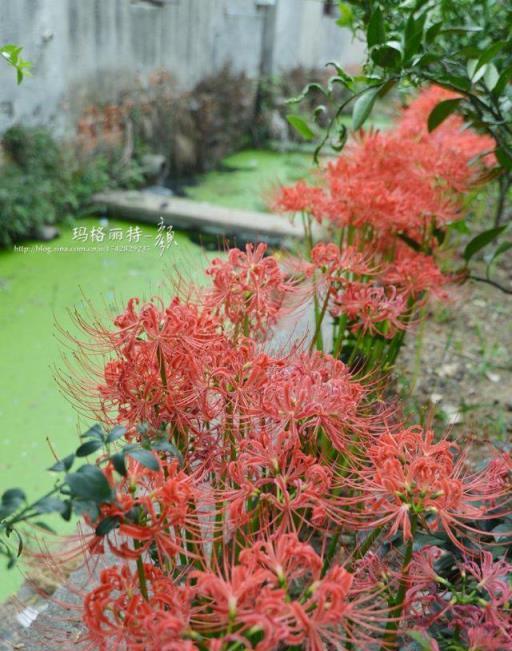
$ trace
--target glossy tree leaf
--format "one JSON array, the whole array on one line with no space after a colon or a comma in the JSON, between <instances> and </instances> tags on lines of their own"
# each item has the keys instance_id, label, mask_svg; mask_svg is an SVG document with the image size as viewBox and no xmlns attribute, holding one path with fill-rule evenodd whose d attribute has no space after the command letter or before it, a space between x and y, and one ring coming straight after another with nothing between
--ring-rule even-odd
<instances>
[{"instance_id":1,"label":"glossy tree leaf","mask_svg":"<svg viewBox=\"0 0 512 651\"><path fill-rule=\"evenodd\" d=\"M427 14L425 13L421 14L417 19L412 12L407 21L404 34L404 60L409 61L413 55L415 55L419 50L422 43L425 23Z\"/></svg>"},{"instance_id":2,"label":"glossy tree leaf","mask_svg":"<svg viewBox=\"0 0 512 651\"><path fill-rule=\"evenodd\" d=\"M512 78L512 65L501 72L500 76L493 90L493 94L496 96L500 96L506 88L508 83Z\"/></svg>"},{"instance_id":3,"label":"glossy tree leaf","mask_svg":"<svg viewBox=\"0 0 512 651\"><path fill-rule=\"evenodd\" d=\"M487 68L486 64L479 66L479 61L476 59L470 59L467 64L467 71L469 79L475 84L484 76Z\"/></svg>"},{"instance_id":4,"label":"glossy tree leaf","mask_svg":"<svg viewBox=\"0 0 512 651\"><path fill-rule=\"evenodd\" d=\"M397 43L388 42L388 43L375 47L371 53L371 57L376 64L384 68L395 68L401 63L402 53Z\"/></svg>"},{"instance_id":5,"label":"glossy tree leaf","mask_svg":"<svg viewBox=\"0 0 512 651\"><path fill-rule=\"evenodd\" d=\"M26 496L23 490L17 488L13 488L7 490L3 493L1 498L2 506L10 508L18 508L22 503L26 501Z\"/></svg>"},{"instance_id":6,"label":"glossy tree leaf","mask_svg":"<svg viewBox=\"0 0 512 651\"><path fill-rule=\"evenodd\" d=\"M428 131L431 132L436 128L455 111L456 111L460 104L462 98L454 98L452 99L444 100L435 106L428 118Z\"/></svg>"},{"instance_id":7,"label":"glossy tree leaf","mask_svg":"<svg viewBox=\"0 0 512 651\"><path fill-rule=\"evenodd\" d=\"M496 56L503 48L505 44L503 41L499 41L494 43L484 50L478 59L476 70L479 70L483 65L487 64L493 60Z\"/></svg>"},{"instance_id":8,"label":"glossy tree leaf","mask_svg":"<svg viewBox=\"0 0 512 651\"><path fill-rule=\"evenodd\" d=\"M158 471L160 469L160 465L155 455L150 451L139 448L128 451L126 454L131 457L144 466L149 469L154 471Z\"/></svg>"},{"instance_id":9,"label":"glossy tree leaf","mask_svg":"<svg viewBox=\"0 0 512 651\"><path fill-rule=\"evenodd\" d=\"M506 252L512 249L512 244L511 240L506 242L502 242L495 250L490 258L489 262L489 266L502 255Z\"/></svg>"},{"instance_id":10,"label":"glossy tree leaf","mask_svg":"<svg viewBox=\"0 0 512 651\"><path fill-rule=\"evenodd\" d=\"M502 226L487 230L480 233L467 244L464 250L463 256L465 261L468 262L477 253L497 238L507 228L507 224Z\"/></svg>"},{"instance_id":11,"label":"glossy tree leaf","mask_svg":"<svg viewBox=\"0 0 512 651\"><path fill-rule=\"evenodd\" d=\"M49 496L44 498L37 501L34 506L35 511L39 514L56 513L63 514L67 509L66 503L62 500L57 497L53 496Z\"/></svg>"},{"instance_id":12,"label":"glossy tree leaf","mask_svg":"<svg viewBox=\"0 0 512 651\"><path fill-rule=\"evenodd\" d=\"M306 140L312 140L315 138L315 134L306 121L301 117L297 115L288 115L287 119L291 126Z\"/></svg>"},{"instance_id":13,"label":"glossy tree leaf","mask_svg":"<svg viewBox=\"0 0 512 651\"><path fill-rule=\"evenodd\" d=\"M119 527L121 521L118 516L108 516L99 523L95 530L96 536L105 536L111 531Z\"/></svg>"},{"instance_id":14,"label":"glossy tree leaf","mask_svg":"<svg viewBox=\"0 0 512 651\"><path fill-rule=\"evenodd\" d=\"M361 94L354 104L352 116L353 129L357 131L361 128L371 113L372 110L379 93L382 88L382 84L369 87L363 94Z\"/></svg>"},{"instance_id":15,"label":"glossy tree leaf","mask_svg":"<svg viewBox=\"0 0 512 651\"><path fill-rule=\"evenodd\" d=\"M90 438L102 441L104 441L104 436L102 428L100 424L95 424L88 430L83 434L79 437L83 439L88 439Z\"/></svg>"},{"instance_id":16,"label":"glossy tree leaf","mask_svg":"<svg viewBox=\"0 0 512 651\"><path fill-rule=\"evenodd\" d=\"M410 629L405 631L406 635L415 641L421 651L434 651L433 641L422 632L420 631ZM436 648L438 648L437 643L436 644Z\"/></svg>"},{"instance_id":17,"label":"glossy tree leaf","mask_svg":"<svg viewBox=\"0 0 512 651\"><path fill-rule=\"evenodd\" d=\"M118 440L123 437L126 433L126 427L120 425L116 425L108 435L105 441L109 444L114 442Z\"/></svg>"},{"instance_id":18,"label":"glossy tree leaf","mask_svg":"<svg viewBox=\"0 0 512 651\"><path fill-rule=\"evenodd\" d=\"M484 80L485 84L489 90L493 90L495 87L499 79L499 75L498 71L496 67L493 63L488 63L486 71L484 75Z\"/></svg>"},{"instance_id":19,"label":"glossy tree leaf","mask_svg":"<svg viewBox=\"0 0 512 651\"><path fill-rule=\"evenodd\" d=\"M94 453L99 449L103 447L104 443L101 441L92 439L83 443L76 451L76 457L84 457Z\"/></svg>"},{"instance_id":20,"label":"glossy tree leaf","mask_svg":"<svg viewBox=\"0 0 512 651\"><path fill-rule=\"evenodd\" d=\"M125 477L127 474L127 470L126 468L124 454L121 452L111 455L110 460L115 469L121 476Z\"/></svg>"},{"instance_id":21,"label":"glossy tree leaf","mask_svg":"<svg viewBox=\"0 0 512 651\"><path fill-rule=\"evenodd\" d=\"M112 494L111 488L103 472L98 467L88 464L83 466L76 472L66 476L65 481L70 489L72 497L92 501L96 503L101 503L110 501Z\"/></svg>"},{"instance_id":22,"label":"glossy tree leaf","mask_svg":"<svg viewBox=\"0 0 512 651\"><path fill-rule=\"evenodd\" d=\"M512 157L502 148L498 148L495 152L496 157L501 166L507 170L512 170Z\"/></svg>"},{"instance_id":23,"label":"glossy tree leaf","mask_svg":"<svg viewBox=\"0 0 512 651\"><path fill-rule=\"evenodd\" d=\"M67 472L72 466L75 459L75 454L70 454L57 462L49 468L49 471L54 472Z\"/></svg>"},{"instance_id":24,"label":"glossy tree leaf","mask_svg":"<svg viewBox=\"0 0 512 651\"><path fill-rule=\"evenodd\" d=\"M338 8L339 16L336 22L337 25L341 27L351 27L353 23L354 18L353 11L351 7L348 2L343 2L339 2Z\"/></svg>"},{"instance_id":25,"label":"glossy tree leaf","mask_svg":"<svg viewBox=\"0 0 512 651\"><path fill-rule=\"evenodd\" d=\"M384 42L386 37L384 20L381 8L377 5L372 12L368 25L367 32L367 43L369 49Z\"/></svg>"}]
</instances>

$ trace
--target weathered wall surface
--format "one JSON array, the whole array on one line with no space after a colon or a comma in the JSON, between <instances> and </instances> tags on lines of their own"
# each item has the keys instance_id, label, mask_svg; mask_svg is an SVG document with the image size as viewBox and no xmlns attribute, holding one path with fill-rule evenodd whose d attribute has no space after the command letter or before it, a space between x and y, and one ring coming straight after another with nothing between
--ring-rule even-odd
<instances>
[{"instance_id":1,"label":"weathered wall surface","mask_svg":"<svg viewBox=\"0 0 512 651\"><path fill-rule=\"evenodd\" d=\"M149 74L157 69L168 70L179 85L186 89L230 63L234 70L256 77L262 68L275 73L301 65L318 67L333 58L349 65L360 59L360 51L336 25L333 17L324 15L324 0L275 0L275 6L266 6L270 0L0 0L0 43L15 43L24 46L23 56L33 63L33 76L18 88L12 70L6 65L0 65L0 132L17 122L46 124L61 132L71 127L81 108L91 102L115 101L123 91L147 81Z\"/></svg>"}]
</instances>

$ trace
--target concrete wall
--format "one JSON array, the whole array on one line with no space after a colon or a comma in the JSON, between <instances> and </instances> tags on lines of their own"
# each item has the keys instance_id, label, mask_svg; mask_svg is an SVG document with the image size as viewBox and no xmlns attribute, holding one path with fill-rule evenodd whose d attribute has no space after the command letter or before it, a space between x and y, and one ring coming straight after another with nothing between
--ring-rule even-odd
<instances>
[{"instance_id":1,"label":"concrete wall","mask_svg":"<svg viewBox=\"0 0 512 651\"><path fill-rule=\"evenodd\" d=\"M24 46L23 56L33 63L33 76L17 88L13 70L0 62L0 131L17 122L46 124L61 132L68 130L83 106L91 102L115 101L120 92L146 80L149 74L159 68L168 70L181 87L188 89L229 62L236 69L256 78L262 67L262 58L267 57L267 68L276 73L299 65L320 66L332 58L347 64L353 63L360 58L360 49L352 45L349 36L336 27L334 17L323 16L323 0L276 0L274 8L261 6L270 0L0 0L0 43L14 43ZM273 12L271 44L264 37L265 24L269 25L269 12Z\"/></svg>"}]
</instances>

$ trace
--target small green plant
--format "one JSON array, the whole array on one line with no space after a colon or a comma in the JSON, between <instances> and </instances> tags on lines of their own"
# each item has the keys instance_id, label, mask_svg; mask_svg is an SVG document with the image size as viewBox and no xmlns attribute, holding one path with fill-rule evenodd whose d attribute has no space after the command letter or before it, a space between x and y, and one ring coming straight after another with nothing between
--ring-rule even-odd
<instances>
[{"instance_id":1,"label":"small green plant","mask_svg":"<svg viewBox=\"0 0 512 651\"><path fill-rule=\"evenodd\" d=\"M23 81L24 77L30 74L31 63L25 60L21 57L22 47L12 44L8 44L0 47L0 54L8 64L15 68L17 75L17 83L19 84Z\"/></svg>"}]
</instances>

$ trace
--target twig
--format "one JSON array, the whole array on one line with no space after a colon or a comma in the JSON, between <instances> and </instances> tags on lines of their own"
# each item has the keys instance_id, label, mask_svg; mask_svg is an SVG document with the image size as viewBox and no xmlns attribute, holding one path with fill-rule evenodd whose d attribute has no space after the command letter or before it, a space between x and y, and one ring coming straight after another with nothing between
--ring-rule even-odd
<instances>
[{"instance_id":1,"label":"twig","mask_svg":"<svg viewBox=\"0 0 512 651\"><path fill-rule=\"evenodd\" d=\"M504 293L512 295L512 290L505 287L501 285L495 281L488 278L472 275L470 275L469 278L476 281L485 283L490 285L498 289Z\"/></svg>"}]
</instances>

